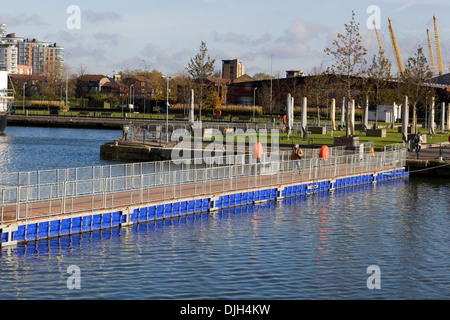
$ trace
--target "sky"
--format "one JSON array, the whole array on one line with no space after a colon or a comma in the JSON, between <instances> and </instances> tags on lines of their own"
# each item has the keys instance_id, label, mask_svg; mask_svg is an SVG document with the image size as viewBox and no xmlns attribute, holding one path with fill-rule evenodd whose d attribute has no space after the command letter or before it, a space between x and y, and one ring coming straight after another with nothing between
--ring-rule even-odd
<instances>
[{"instance_id":1,"label":"sky","mask_svg":"<svg viewBox=\"0 0 450 320\"><path fill-rule=\"evenodd\" d=\"M354 0L343 1L335 0L281 0L277 1L257 0L173 0L159 1L73 0L69 1L23 0L19 2L10 1L3 3L0 15L0 24L7 24L7 33L15 33L17 37L34 38L44 41L54 42L65 48L66 60L73 72L77 73L82 69L91 74L112 74L129 69L155 69L169 76L185 71L190 59L198 53L202 40L206 43L210 57L216 60L216 70L221 70L222 60L238 59L245 65L245 73L252 76L260 72L284 77L287 70L300 70L307 74L327 68L333 62L324 52L325 48L330 47L338 32L344 33L344 24L349 23L353 10L359 23L364 45L368 50L368 60L379 51L377 38L370 22L376 18L384 48L395 70L396 68L388 26L388 17L391 18L403 61L414 54L421 45L428 59L428 47L426 30L430 29L435 59L433 14L437 19L443 60L444 64L450 64L450 0L384 0L380 1ZM450 65L445 67L447 72Z\"/></svg>"}]
</instances>

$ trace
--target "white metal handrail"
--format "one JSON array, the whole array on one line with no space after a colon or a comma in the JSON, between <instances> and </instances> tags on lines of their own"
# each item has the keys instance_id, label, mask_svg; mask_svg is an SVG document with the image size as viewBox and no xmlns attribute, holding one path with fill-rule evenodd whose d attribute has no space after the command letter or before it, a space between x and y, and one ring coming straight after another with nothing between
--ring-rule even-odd
<instances>
[{"instance_id":1,"label":"white metal handrail","mask_svg":"<svg viewBox=\"0 0 450 320\"><path fill-rule=\"evenodd\" d=\"M134 205L144 203L150 199L153 192L157 191L163 196L157 200L164 201L189 196L193 197L208 194L214 185L220 184L222 192L257 187L269 187L298 182L292 174L285 174L293 171L295 163L287 158L271 162L190 169L115 177L74 181L65 181L46 184L21 186L4 188L0 193L1 215L1 223L36 217L37 204L49 201L48 212L43 212L39 217L113 208L118 205L118 199L128 193L129 198L124 205ZM395 150L381 153L354 154L343 156L330 157L326 162L316 158L311 158L300 160L301 166L306 174L301 176L302 181L308 181L320 179L331 179L341 176L368 173L378 170L388 168L405 167L406 150ZM14 206L16 214L13 218L5 219L5 211L8 206ZM77 201L91 199L91 204L80 208L75 207Z\"/></svg>"}]
</instances>

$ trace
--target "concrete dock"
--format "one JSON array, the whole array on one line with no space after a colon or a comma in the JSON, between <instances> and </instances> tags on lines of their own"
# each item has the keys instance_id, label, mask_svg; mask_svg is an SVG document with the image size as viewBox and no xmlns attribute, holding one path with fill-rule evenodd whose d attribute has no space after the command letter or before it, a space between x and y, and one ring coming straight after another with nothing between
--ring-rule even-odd
<instances>
[{"instance_id":1,"label":"concrete dock","mask_svg":"<svg viewBox=\"0 0 450 320\"><path fill-rule=\"evenodd\" d=\"M408 157L406 161L406 166L411 175L423 175L439 177L450 177L450 143L446 142L446 143L423 145L421 150L418 154L412 151L408 151Z\"/></svg>"}]
</instances>

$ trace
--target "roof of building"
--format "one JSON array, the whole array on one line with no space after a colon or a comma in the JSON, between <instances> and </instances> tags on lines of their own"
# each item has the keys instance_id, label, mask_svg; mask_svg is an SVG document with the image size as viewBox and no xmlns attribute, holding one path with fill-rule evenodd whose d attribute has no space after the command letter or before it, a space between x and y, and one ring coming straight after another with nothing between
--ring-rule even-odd
<instances>
[{"instance_id":1,"label":"roof of building","mask_svg":"<svg viewBox=\"0 0 450 320\"><path fill-rule=\"evenodd\" d=\"M217 78L209 77L205 79L216 84L226 85L227 84L231 83L231 80L227 78Z\"/></svg>"},{"instance_id":2,"label":"roof of building","mask_svg":"<svg viewBox=\"0 0 450 320\"><path fill-rule=\"evenodd\" d=\"M101 87L112 87L110 88L114 87L117 88L126 87L126 85L120 82L116 81L111 81L106 83Z\"/></svg>"},{"instance_id":3,"label":"roof of building","mask_svg":"<svg viewBox=\"0 0 450 320\"><path fill-rule=\"evenodd\" d=\"M82 81L99 81L105 78L109 80L109 78L103 75L83 75L84 76L80 76L78 79Z\"/></svg>"},{"instance_id":4,"label":"roof of building","mask_svg":"<svg viewBox=\"0 0 450 320\"><path fill-rule=\"evenodd\" d=\"M429 82L429 83L441 85L450 85L450 73L449 73L442 75L431 79Z\"/></svg>"},{"instance_id":5,"label":"roof of building","mask_svg":"<svg viewBox=\"0 0 450 320\"><path fill-rule=\"evenodd\" d=\"M134 83L139 82L150 83L151 81L151 80L145 77L139 76L131 76L122 80L122 82L127 83Z\"/></svg>"},{"instance_id":6,"label":"roof of building","mask_svg":"<svg viewBox=\"0 0 450 320\"><path fill-rule=\"evenodd\" d=\"M237 83L241 82L245 82L254 81L254 80L255 79L250 76L246 74L245 74L240 77L234 80L233 82Z\"/></svg>"},{"instance_id":7,"label":"roof of building","mask_svg":"<svg viewBox=\"0 0 450 320\"><path fill-rule=\"evenodd\" d=\"M44 81L48 78L46 76L40 75L35 75L17 74L9 74L9 75L11 79L22 80L33 80Z\"/></svg>"}]
</instances>

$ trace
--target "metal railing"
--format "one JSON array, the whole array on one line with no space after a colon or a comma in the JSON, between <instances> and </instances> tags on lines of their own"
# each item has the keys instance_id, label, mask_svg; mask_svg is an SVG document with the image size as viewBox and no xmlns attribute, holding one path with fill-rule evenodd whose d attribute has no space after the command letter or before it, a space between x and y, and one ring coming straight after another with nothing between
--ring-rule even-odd
<instances>
[{"instance_id":1,"label":"metal railing","mask_svg":"<svg viewBox=\"0 0 450 320\"><path fill-rule=\"evenodd\" d=\"M285 155L268 159L259 163L239 163L232 165L193 167L180 167L175 170L154 170L154 172L143 172L144 164L122 165L123 169L138 166L139 170L116 176L109 174L107 176L97 175L101 170L94 172L94 179L73 180L67 179L73 172L65 171L66 179L56 182L20 185L13 187L4 187L0 192L1 223L60 215L113 209L119 207L139 205L156 201L167 201L191 197L200 197L205 195L256 188L264 188L324 179L333 179L343 176L371 173L384 169L405 167L406 149L375 153L361 153L334 156L324 161L315 156L300 160L303 174L292 174L295 163Z\"/></svg>"},{"instance_id":2,"label":"metal railing","mask_svg":"<svg viewBox=\"0 0 450 320\"><path fill-rule=\"evenodd\" d=\"M153 173L168 172L183 170L197 169L207 167L214 167L238 164L246 164L257 163L252 154L239 154L235 155L229 155L209 157L194 159L185 159L181 160L181 164L173 160L151 162L133 163L104 166L98 166L74 168L45 170L22 172L0 173L0 191L5 188L12 187L34 185L43 185L55 183L82 181L109 178L124 177L149 174ZM332 147L330 150L330 157L346 155L347 152L345 147ZM320 150L316 149L303 149L305 155L304 158L318 158ZM276 158L282 161L289 160L291 151L281 151L276 154ZM262 162L267 162L274 159L271 152L263 154Z\"/></svg>"}]
</instances>

